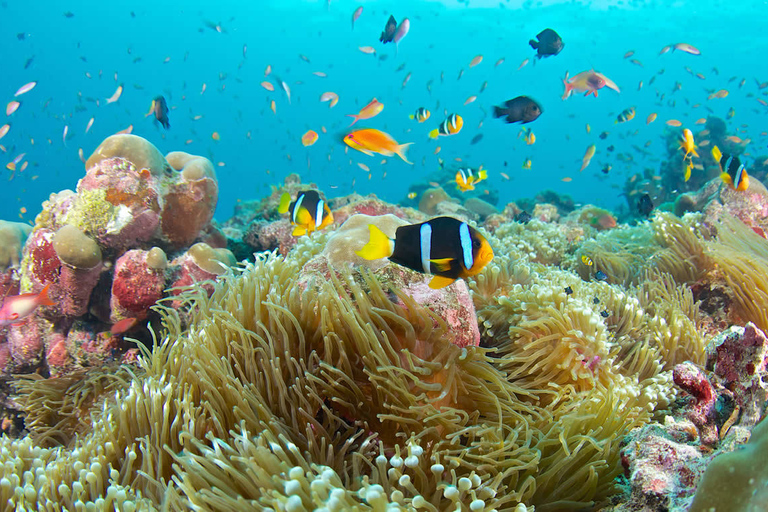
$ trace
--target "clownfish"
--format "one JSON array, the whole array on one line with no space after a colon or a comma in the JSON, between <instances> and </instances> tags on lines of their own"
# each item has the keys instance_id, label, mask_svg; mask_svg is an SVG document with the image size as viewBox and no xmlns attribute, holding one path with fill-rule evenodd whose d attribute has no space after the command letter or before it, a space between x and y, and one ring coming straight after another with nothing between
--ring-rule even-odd
<instances>
[{"instance_id":1,"label":"clownfish","mask_svg":"<svg viewBox=\"0 0 768 512\"><path fill-rule=\"evenodd\" d=\"M397 227L394 240L390 238L374 224L369 225L370 241L355 254L367 260L386 258L393 262L418 272L434 275L428 286L433 289L438 289L448 286L458 279L476 275L494 258L493 250L485 238L476 230L466 223L451 217L437 217L422 223Z\"/></svg>"},{"instance_id":2,"label":"clownfish","mask_svg":"<svg viewBox=\"0 0 768 512\"><path fill-rule=\"evenodd\" d=\"M317 191L313 190L309 190L299 193L295 201L291 203L291 197L287 192L282 195L278 209L279 214L290 212L291 218L291 223L296 226L292 234L294 236L300 236L324 229L333 222L333 215L325 201L321 199Z\"/></svg>"},{"instance_id":3,"label":"clownfish","mask_svg":"<svg viewBox=\"0 0 768 512\"><path fill-rule=\"evenodd\" d=\"M636 112L634 107L632 107L624 110L618 115L616 120L614 124L628 122L626 121L632 120L635 116Z\"/></svg>"},{"instance_id":4,"label":"clownfish","mask_svg":"<svg viewBox=\"0 0 768 512\"><path fill-rule=\"evenodd\" d=\"M431 116L431 112L427 109L423 107L419 107L414 114L409 115L409 118L413 120L414 119L421 123L427 120Z\"/></svg>"},{"instance_id":5,"label":"clownfish","mask_svg":"<svg viewBox=\"0 0 768 512\"><path fill-rule=\"evenodd\" d=\"M476 184L486 179L487 177L487 171L483 169L482 166L476 171L468 167L459 169L456 174L455 179L457 185L457 189L463 192L474 190Z\"/></svg>"},{"instance_id":6,"label":"clownfish","mask_svg":"<svg viewBox=\"0 0 768 512\"><path fill-rule=\"evenodd\" d=\"M738 157L722 153L717 146L714 146L711 151L712 156L720 167L721 171L720 178L727 184L736 190L743 191L747 190L749 186L749 178L745 168Z\"/></svg>"},{"instance_id":7,"label":"clownfish","mask_svg":"<svg viewBox=\"0 0 768 512\"><path fill-rule=\"evenodd\" d=\"M444 136L454 135L460 132L463 126L463 118L456 114L451 114L448 118L441 123L439 127L429 132L429 137L434 139L441 135Z\"/></svg>"}]
</instances>

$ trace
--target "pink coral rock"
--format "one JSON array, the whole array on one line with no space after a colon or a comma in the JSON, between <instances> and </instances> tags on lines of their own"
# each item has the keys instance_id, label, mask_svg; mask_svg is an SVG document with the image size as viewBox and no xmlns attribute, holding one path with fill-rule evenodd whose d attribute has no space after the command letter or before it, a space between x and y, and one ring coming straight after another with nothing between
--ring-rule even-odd
<instances>
[{"instance_id":1,"label":"pink coral rock","mask_svg":"<svg viewBox=\"0 0 768 512\"><path fill-rule=\"evenodd\" d=\"M141 316L147 313L148 309L162 297L166 286L165 269L153 269L148 265L147 260L148 251L138 250L131 250L122 255L117 261L115 265L111 299L111 318L114 323L121 319Z\"/></svg>"},{"instance_id":2,"label":"pink coral rock","mask_svg":"<svg viewBox=\"0 0 768 512\"><path fill-rule=\"evenodd\" d=\"M719 438L716 423L716 410L717 394L703 371L690 361L675 366L673 372L674 383L693 397L693 403L688 415L691 421L700 429L702 442L706 444L715 444Z\"/></svg>"}]
</instances>

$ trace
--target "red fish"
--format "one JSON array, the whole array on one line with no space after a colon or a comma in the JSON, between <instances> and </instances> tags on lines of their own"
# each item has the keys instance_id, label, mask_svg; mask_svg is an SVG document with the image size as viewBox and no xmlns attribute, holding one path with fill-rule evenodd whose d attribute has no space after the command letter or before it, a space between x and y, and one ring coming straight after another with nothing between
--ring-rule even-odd
<instances>
[{"instance_id":1,"label":"red fish","mask_svg":"<svg viewBox=\"0 0 768 512\"><path fill-rule=\"evenodd\" d=\"M48 292L50 284L48 284L38 294L32 293L24 294L8 297L5 299L0 308L0 328L5 326L17 324L30 315L40 306L51 306L56 304L48 297Z\"/></svg>"}]
</instances>

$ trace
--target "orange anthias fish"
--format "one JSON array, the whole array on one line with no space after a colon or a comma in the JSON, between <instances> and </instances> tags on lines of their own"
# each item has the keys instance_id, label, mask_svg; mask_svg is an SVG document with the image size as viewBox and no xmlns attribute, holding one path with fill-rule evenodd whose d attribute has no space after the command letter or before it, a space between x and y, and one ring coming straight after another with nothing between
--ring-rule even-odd
<instances>
[{"instance_id":1,"label":"orange anthias fish","mask_svg":"<svg viewBox=\"0 0 768 512\"><path fill-rule=\"evenodd\" d=\"M50 284L47 284L38 294L32 293L24 294L8 297L4 300L0 309L0 328L10 325L14 325L21 322L25 318L32 314L39 306L51 306L56 304L48 297L48 292Z\"/></svg>"},{"instance_id":2,"label":"orange anthias fish","mask_svg":"<svg viewBox=\"0 0 768 512\"><path fill-rule=\"evenodd\" d=\"M374 117L380 113L385 106L374 97L369 104L362 108L358 114L349 114L346 116L355 118L354 120L349 126L354 125L358 121L362 119L369 119Z\"/></svg>"},{"instance_id":3,"label":"orange anthias fish","mask_svg":"<svg viewBox=\"0 0 768 512\"><path fill-rule=\"evenodd\" d=\"M350 133L345 136L343 140L350 147L371 156L375 153L381 154L385 156L390 156L397 155L408 164L413 164L406 157L405 152L412 143L399 144L396 140L386 133L376 129L362 129Z\"/></svg>"},{"instance_id":4,"label":"orange anthias fish","mask_svg":"<svg viewBox=\"0 0 768 512\"><path fill-rule=\"evenodd\" d=\"M575 92L586 92L585 97L592 93L597 98L597 91L606 86L620 93L619 87L614 82L604 75L594 70L590 70L579 73L570 78L567 71L563 82L565 89L562 99L564 100L571 96Z\"/></svg>"}]
</instances>

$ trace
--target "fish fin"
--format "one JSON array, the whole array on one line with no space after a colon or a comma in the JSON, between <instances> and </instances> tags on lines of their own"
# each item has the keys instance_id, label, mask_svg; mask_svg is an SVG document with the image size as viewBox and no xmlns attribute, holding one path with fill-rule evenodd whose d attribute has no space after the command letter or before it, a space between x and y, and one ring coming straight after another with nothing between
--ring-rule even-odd
<instances>
[{"instance_id":1,"label":"fish fin","mask_svg":"<svg viewBox=\"0 0 768 512\"><path fill-rule=\"evenodd\" d=\"M296 226L291 235L295 237L302 236L308 233L308 231L306 227L302 226Z\"/></svg>"},{"instance_id":2,"label":"fish fin","mask_svg":"<svg viewBox=\"0 0 768 512\"><path fill-rule=\"evenodd\" d=\"M487 171L481 168L481 169L478 174L479 180L482 180L487 179Z\"/></svg>"},{"instance_id":3,"label":"fish fin","mask_svg":"<svg viewBox=\"0 0 768 512\"><path fill-rule=\"evenodd\" d=\"M443 272L447 271L451 269L451 263L456 259L452 258L444 258L440 259L433 259L429 260L439 272Z\"/></svg>"},{"instance_id":4,"label":"fish fin","mask_svg":"<svg viewBox=\"0 0 768 512\"><path fill-rule=\"evenodd\" d=\"M539 47L539 43L536 41L532 39L529 40L529 45L534 49L538 49Z\"/></svg>"},{"instance_id":5,"label":"fish fin","mask_svg":"<svg viewBox=\"0 0 768 512\"><path fill-rule=\"evenodd\" d=\"M413 163L408 160L406 156L406 151L412 143L405 143L403 144L397 145L395 152L403 161L411 165L413 165Z\"/></svg>"},{"instance_id":6,"label":"fish fin","mask_svg":"<svg viewBox=\"0 0 768 512\"><path fill-rule=\"evenodd\" d=\"M38 295L37 302L39 306L52 306L56 304L56 303L52 301L49 297L49 291L50 283L45 285L45 286Z\"/></svg>"},{"instance_id":7,"label":"fish fin","mask_svg":"<svg viewBox=\"0 0 768 512\"><path fill-rule=\"evenodd\" d=\"M734 186L733 181L731 177L728 173L723 172L720 175L721 180L727 184L733 187Z\"/></svg>"},{"instance_id":8,"label":"fish fin","mask_svg":"<svg viewBox=\"0 0 768 512\"><path fill-rule=\"evenodd\" d=\"M711 154L716 163L719 165L720 160L722 157L722 153L718 147L714 145L711 151Z\"/></svg>"},{"instance_id":9,"label":"fish fin","mask_svg":"<svg viewBox=\"0 0 768 512\"><path fill-rule=\"evenodd\" d=\"M347 127L350 127L356 123L359 119L358 115L350 114L346 115L349 117L353 117L354 118L353 122Z\"/></svg>"},{"instance_id":10,"label":"fish fin","mask_svg":"<svg viewBox=\"0 0 768 512\"><path fill-rule=\"evenodd\" d=\"M357 148L357 150L369 156L374 156L374 154L372 151L362 148Z\"/></svg>"},{"instance_id":11,"label":"fish fin","mask_svg":"<svg viewBox=\"0 0 768 512\"><path fill-rule=\"evenodd\" d=\"M438 129L434 129L429 132L429 138L434 139L438 138L439 132L439 130Z\"/></svg>"},{"instance_id":12,"label":"fish fin","mask_svg":"<svg viewBox=\"0 0 768 512\"><path fill-rule=\"evenodd\" d=\"M691 154L697 158L700 158L696 150L697 149L695 145L691 151Z\"/></svg>"},{"instance_id":13,"label":"fish fin","mask_svg":"<svg viewBox=\"0 0 768 512\"><path fill-rule=\"evenodd\" d=\"M415 118L414 115L411 114L410 116L409 114L409 118L412 120Z\"/></svg>"},{"instance_id":14,"label":"fish fin","mask_svg":"<svg viewBox=\"0 0 768 512\"><path fill-rule=\"evenodd\" d=\"M367 260L372 260L386 258L392 255L394 248L394 241L389 238L382 230L373 224L369 224L370 240L363 248L355 252L357 255Z\"/></svg>"},{"instance_id":15,"label":"fish fin","mask_svg":"<svg viewBox=\"0 0 768 512\"><path fill-rule=\"evenodd\" d=\"M429 287L432 289L440 289L448 286L457 280L455 279L442 276L434 276L429 283Z\"/></svg>"},{"instance_id":16,"label":"fish fin","mask_svg":"<svg viewBox=\"0 0 768 512\"><path fill-rule=\"evenodd\" d=\"M502 107L498 106L494 106L493 117L496 118L504 117L506 114L506 110Z\"/></svg>"},{"instance_id":17,"label":"fish fin","mask_svg":"<svg viewBox=\"0 0 768 512\"><path fill-rule=\"evenodd\" d=\"M685 182L689 181L689 180L691 176L691 172L692 168L690 166L686 166L686 168L684 176L684 180Z\"/></svg>"},{"instance_id":18,"label":"fish fin","mask_svg":"<svg viewBox=\"0 0 768 512\"><path fill-rule=\"evenodd\" d=\"M282 214L287 213L290 204L291 196L286 192L282 194L278 208L278 213Z\"/></svg>"}]
</instances>

